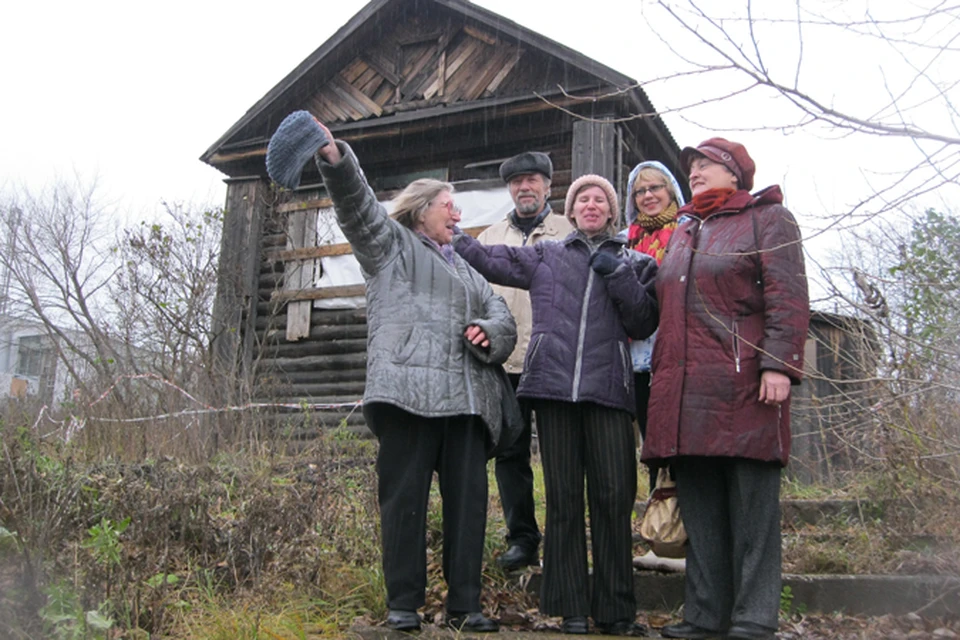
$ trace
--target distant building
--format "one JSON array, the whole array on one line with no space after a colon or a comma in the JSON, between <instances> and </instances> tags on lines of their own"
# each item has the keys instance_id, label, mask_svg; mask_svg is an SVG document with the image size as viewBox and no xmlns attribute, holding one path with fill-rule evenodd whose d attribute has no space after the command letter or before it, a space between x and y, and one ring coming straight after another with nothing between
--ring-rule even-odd
<instances>
[{"instance_id":1,"label":"distant building","mask_svg":"<svg viewBox=\"0 0 960 640\"><path fill-rule=\"evenodd\" d=\"M0 399L15 397L21 398L34 397L45 403L53 402L53 398L62 396L64 384L63 371L58 377L58 363L55 343L50 337L42 324L5 315L0 315Z\"/></svg>"}]
</instances>

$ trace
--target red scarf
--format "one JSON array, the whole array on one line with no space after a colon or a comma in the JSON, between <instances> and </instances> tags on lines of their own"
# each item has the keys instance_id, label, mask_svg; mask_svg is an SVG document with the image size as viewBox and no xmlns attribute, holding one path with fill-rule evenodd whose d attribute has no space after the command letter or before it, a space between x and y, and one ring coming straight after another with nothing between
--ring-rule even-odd
<instances>
[{"instance_id":1,"label":"red scarf","mask_svg":"<svg viewBox=\"0 0 960 640\"><path fill-rule=\"evenodd\" d=\"M677 226L676 219L655 230L648 230L635 223L630 226L628 233L628 247L654 257L659 265L663 258L664 252L670 237Z\"/></svg>"},{"instance_id":2,"label":"red scarf","mask_svg":"<svg viewBox=\"0 0 960 640\"><path fill-rule=\"evenodd\" d=\"M693 196L692 203L693 210L698 216L703 217L711 214L722 208L726 203L737 191L731 188L714 188Z\"/></svg>"}]
</instances>

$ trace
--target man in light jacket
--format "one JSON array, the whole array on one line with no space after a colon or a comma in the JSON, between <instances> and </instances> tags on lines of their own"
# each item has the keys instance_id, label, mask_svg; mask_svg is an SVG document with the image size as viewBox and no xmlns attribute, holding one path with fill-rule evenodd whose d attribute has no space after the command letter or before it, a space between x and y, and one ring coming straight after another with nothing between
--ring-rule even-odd
<instances>
[{"instance_id":1,"label":"man in light jacket","mask_svg":"<svg viewBox=\"0 0 960 640\"><path fill-rule=\"evenodd\" d=\"M521 246L547 240L560 241L573 231L573 227L564 215L553 215L549 203L553 166L548 154L539 152L523 152L505 161L499 169L500 175L506 184L515 207L502 221L492 225L477 237L480 242L489 245L499 244ZM528 403L521 401L524 429L514 445L500 453L496 458L495 471L508 532L507 537L508 548L498 559L498 565L508 571L539 564L538 546L542 537L536 521L533 493L533 475L530 463L532 434L531 411ZM503 297L516 320L518 337L516 347L504 365L515 391L518 385L531 333L532 314L528 291L493 285L494 291Z\"/></svg>"}]
</instances>

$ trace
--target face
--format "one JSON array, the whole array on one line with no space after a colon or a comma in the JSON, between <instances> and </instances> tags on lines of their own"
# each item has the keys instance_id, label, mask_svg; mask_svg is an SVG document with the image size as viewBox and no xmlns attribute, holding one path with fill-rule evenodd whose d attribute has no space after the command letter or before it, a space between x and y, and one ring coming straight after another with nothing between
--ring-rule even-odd
<instances>
[{"instance_id":1,"label":"face","mask_svg":"<svg viewBox=\"0 0 960 640\"><path fill-rule=\"evenodd\" d=\"M723 165L715 162L703 156L697 156L691 162L689 174L689 183L692 195L696 195L710 189L723 188L737 188L737 180L735 175Z\"/></svg>"},{"instance_id":2,"label":"face","mask_svg":"<svg viewBox=\"0 0 960 640\"><path fill-rule=\"evenodd\" d=\"M441 191L433 200L421 216L415 229L441 245L449 244L452 240L454 232L454 227L461 221L460 209L455 205L452 194L446 191Z\"/></svg>"},{"instance_id":3,"label":"face","mask_svg":"<svg viewBox=\"0 0 960 640\"><path fill-rule=\"evenodd\" d=\"M540 173L518 174L508 181L508 189L518 214L523 217L531 217L540 213L545 206L550 192L550 184L546 177Z\"/></svg>"},{"instance_id":4,"label":"face","mask_svg":"<svg viewBox=\"0 0 960 640\"><path fill-rule=\"evenodd\" d=\"M611 218L611 205L603 189L598 186L589 186L580 190L575 197L573 205L573 218L577 227L588 236L593 236L605 230Z\"/></svg>"},{"instance_id":5,"label":"face","mask_svg":"<svg viewBox=\"0 0 960 640\"><path fill-rule=\"evenodd\" d=\"M668 207L672 199L671 191L664 180L653 180L643 179L635 184L633 197L638 214L654 217L658 215Z\"/></svg>"}]
</instances>

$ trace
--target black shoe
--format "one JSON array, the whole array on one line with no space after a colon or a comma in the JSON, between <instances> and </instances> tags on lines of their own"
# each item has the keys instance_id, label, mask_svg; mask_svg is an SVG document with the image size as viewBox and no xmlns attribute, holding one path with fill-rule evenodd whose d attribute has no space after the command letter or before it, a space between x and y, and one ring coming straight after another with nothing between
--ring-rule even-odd
<instances>
[{"instance_id":1,"label":"black shoe","mask_svg":"<svg viewBox=\"0 0 960 640\"><path fill-rule=\"evenodd\" d=\"M703 628L685 621L680 623L664 626L660 631L661 636L667 638L679 638L689 640L707 640L723 638L724 634L719 631L715 631Z\"/></svg>"},{"instance_id":2,"label":"black shoe","mask_svg":"<svg viewBox=\"0 0 960 640\"><path fill-rule=\"evenodd\" d=\"M588 633L589 627L587 619L585 616L573 616L563 618L561 625L561 632L565 634L571 634L584 635Z\"/></svg>"},{"instance_id":3,"label":"black shoe","mask_svg":"<svg viewBox=\"0 0 960 640\"><path fill-rule=\"evenodd\" d=\"M456 631L480 633L495 632L499 631L499 623L492 619L488 618L481 612L473 612L471 613L453 613L447 616L446 620L446 624Z\"/></svg>"},{"instance_id":4,"label":"black shoe","mask_svg":"<svg viewBox=\"0 0 960 640\"><path fill-rule=\"evenodd\" d=\"M750 622L741 622L732 624L725 637L730 640L773 640L776 636L776 630L769 628Z\"/></svg>"},{"instance_id":5,"label":"black shoe","mask_svg":"<svg viewBox=\"0 0 960 640\"><path fill-rule=\"evenodd\" d=\"M416 611L400 610L390 610L385 624L389 628L400 631L420 630L421 625L421 620Z\"/></svg>"},{"instance_id":6,"label":"black shoe","mask_svg":"<svg viewBox=\"0 0 960 640\"><path fill-rule=\"evenodd\" d=\"M597 633L601 635L614 636L630 636L639 637L646 636L648 632L647 628L643 625L630 620L621 620L610 623L595 623Z\"/></svg>"},{"instance_id":7,"label":"black shoe","mask_svg":"<svg viewBox=\"0 0 960 640\"><path fill-rule=\"evenodd\" d=\"M518 545L511 545L506 551L497 558L497 564L505 571L512 571L521 569L527 566L535 566L539 565L539 559L537 549L535 548L531 550L525 547Z\"/></svg>"}]
</instances>

